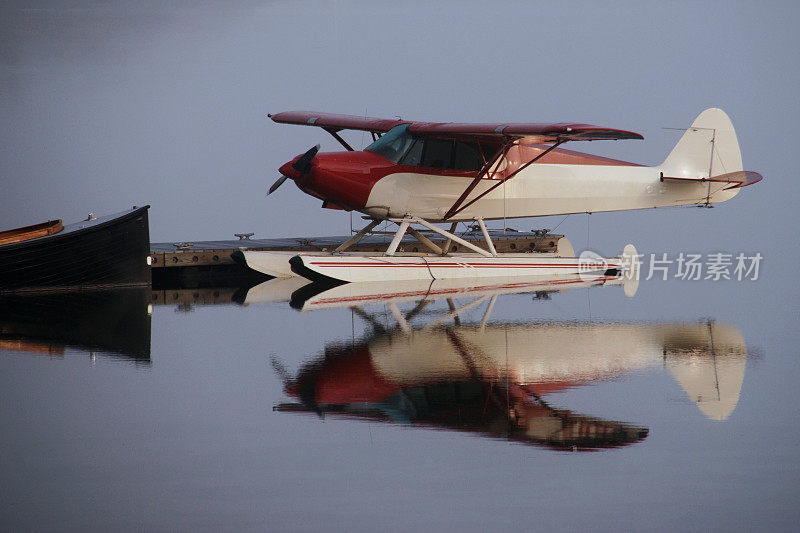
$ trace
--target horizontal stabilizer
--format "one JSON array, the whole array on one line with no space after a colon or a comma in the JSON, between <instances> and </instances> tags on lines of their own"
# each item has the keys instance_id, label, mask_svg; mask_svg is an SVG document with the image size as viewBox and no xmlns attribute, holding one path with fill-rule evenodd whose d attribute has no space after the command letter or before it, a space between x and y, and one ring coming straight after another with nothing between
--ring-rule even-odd
<instances>
[{"instance_id":1,"label":"horizontal stabilizer","mask_svg":"<svg viewBox=\"0 0 800 533\"><path fill-rule=\"evenodd\" d=\"M729 183L730 185L724 190L742 187L756 183L763 179L762 175L753 171L736 171L707 178L703 177L696 178L663 176L662 180L675 180L686 181L703 182L707 181Z\"/></svg>"}]
</instances>

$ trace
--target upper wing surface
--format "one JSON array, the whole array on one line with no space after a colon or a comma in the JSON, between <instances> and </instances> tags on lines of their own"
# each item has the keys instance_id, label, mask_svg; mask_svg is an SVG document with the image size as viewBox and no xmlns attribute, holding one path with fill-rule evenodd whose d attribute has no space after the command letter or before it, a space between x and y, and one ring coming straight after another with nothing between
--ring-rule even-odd
<instances>
[{"instance_id":1,"label":"upper wing surface","mask_svg":"<svg viewBox=\"0 0 800 533\"><path fill-rule=\"evenodd\" d=\"M534 137L540 142L563 140L605 140L628 139L643 139L640 134L623 130L578 123L427 123L413 122L409 127L409 131L422 135L485 136L510 137Z\"/></svg>"},{"instance_id":2,"label":"upper wing surface","mask_svg":"<svg viewBox=\"0 0 800 533\"><path fill-rule=\"evenodd\" d=\"M280 123L315 126L336 131L347 129L359 130L383 133L400 124L410 124L409 132L424 136L461 137L491 137L534 138L536 142L594 140L643 139L639 133L581 123L446 123L418 122L402 120L316 112L312 111L288 111L269 116L274 121Z\"/></svg>"},{"instance_id":3,"label":"upper wing surface","mask_svg":"<svg viewBox=\"0 0 800 533\"><path fill-rule=\"evenodd\" d=\"M311 111L287 111L268 116L274 121L279 123L314 126L336 130L349 129L383 133L400 124L408 123L408 121L351 115L315 112Z\"/></svg>"}]
</instances>

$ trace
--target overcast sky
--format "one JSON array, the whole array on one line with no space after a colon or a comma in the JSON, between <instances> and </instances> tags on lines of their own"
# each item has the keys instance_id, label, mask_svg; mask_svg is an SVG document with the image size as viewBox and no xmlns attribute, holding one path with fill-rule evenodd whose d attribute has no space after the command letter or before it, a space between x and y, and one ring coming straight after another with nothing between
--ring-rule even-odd
<instances>
[{"instance_id":1,"label":"overcast sky","mask_svg":"<svg viewBox=\"0 0 800 533\"><path fill-rule=\"evenodd\" d=\"M729 113L739 136L745 168L760 171L766 179L717 209L667 209L655 211L571 216L561 225L579 250L587 246L604 253L617 253L627 241L643 250L770 250L798 258L793 230L798 192L792 125L800 121L797 93L800 80L798 24L800 9L795 2L571 2L567 3L403 2L396 3L329 1L220 3L135 2L41 2L36 9L5 3L0 18L0 227L4 229L59 217L70 223L90 213L103 214L150 203L152 241L180 241L231 238L234 232L254 231L257 237L343 233L349 229L349 215L320 209L320 203L288 184L268 199L265 195L281 164L320 141L324 150L339 150L338 144L320 129L272 124L266 113L302 109L437 121L580 121L641 132L646 140L597 143L570 147L647 164L660 164L680 135L663 127L687 127L699 112L714 105ZM510 223L516 228L553 227L564 217ZM357 132L349 138L359 148L368 141Z\"/></svg>"}]
</instances>

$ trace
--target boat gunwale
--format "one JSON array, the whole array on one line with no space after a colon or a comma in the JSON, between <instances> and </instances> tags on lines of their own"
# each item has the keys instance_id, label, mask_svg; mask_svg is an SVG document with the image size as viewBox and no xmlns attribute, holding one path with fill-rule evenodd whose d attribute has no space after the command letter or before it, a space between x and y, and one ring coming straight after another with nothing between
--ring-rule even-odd
<instances>
[{"instance_id":1,"label":"boat gunwale","mask_svg":"<svg viewBox=\"0 0 800 533\"><path fill-rule=\"evenodd\" d=\"M62 219L56 219L32 225L15 228L8 230L0 231L0 246L19 243L34 239L51 235L61 232L64 228Z\"/></svg>"}]
</instances>

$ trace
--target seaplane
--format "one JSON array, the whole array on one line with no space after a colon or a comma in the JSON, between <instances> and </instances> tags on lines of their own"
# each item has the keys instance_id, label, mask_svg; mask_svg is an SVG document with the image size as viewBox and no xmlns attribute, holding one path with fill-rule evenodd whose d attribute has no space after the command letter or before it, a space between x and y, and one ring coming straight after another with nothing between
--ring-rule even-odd
<instances>
[{"instance_id":1,"label":"seaplane","mask_svg":"<svg viewBox=\"0 0 800 533\"><path fill-rule=\"evenodd\" d=\"M323 129L343 146L344 152L319 153L319 144L281 166L279 179L270 187L268 195L274 193L285 181L292 180L302 192L320 199L324 208L361 212L368 223L334 249L307 253L244 251L236 257L252 268L277 277L303 276L309 279L341 282L537 275L627 273L637 271L636 249L628 244L620 257L579 260L568 241L562 238L556 250L543 253L533 247L517 253L498 253L485 221L491 220L696 205L709 207L737 196L741 188L762 180L760 173L744 170L735 128L724 111L713 107L702 112L685 132L663 163L653 167L565 149L565 143L608 140L644 139L636 132L581 123L448 123L422 122L292 110L268 116L276 123L311 126ZM382 253L348 250L383 223L397 225ZM373 142L363 150L355 150L340 134L344 129L371 133ZM459 223L468 223L483 239L465 239L456 232ZM410 238L420 245L410 250L402 244ZM449 230L436 224L450 224Z\"/></svg>"}]
</instances>

